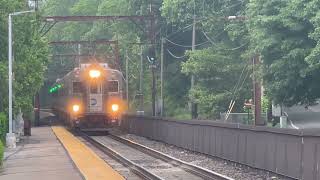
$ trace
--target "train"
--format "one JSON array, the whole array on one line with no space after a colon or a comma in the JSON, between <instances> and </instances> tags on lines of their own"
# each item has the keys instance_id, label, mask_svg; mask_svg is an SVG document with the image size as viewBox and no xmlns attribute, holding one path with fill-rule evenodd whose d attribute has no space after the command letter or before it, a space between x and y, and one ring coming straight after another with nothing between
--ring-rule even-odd
<instances>
[{"instance_id":1,"label":"train","mask_svg":"<svg viewBox=\"0 0 320 180\"><path fill-rule=\"evenodd\" d=\"M63 78L59 79L50 87L49 92L53 97L52 107L53 111L58 117L60 119L64 120L67 126L74 128L91 129L98 128L108 128L119 125L123 114L126 110L125 104L125 86L123 74L118 70L109 67L107 63L98 63L90 63L82 64L66 74Z\"/></svg>"}]
</instances>

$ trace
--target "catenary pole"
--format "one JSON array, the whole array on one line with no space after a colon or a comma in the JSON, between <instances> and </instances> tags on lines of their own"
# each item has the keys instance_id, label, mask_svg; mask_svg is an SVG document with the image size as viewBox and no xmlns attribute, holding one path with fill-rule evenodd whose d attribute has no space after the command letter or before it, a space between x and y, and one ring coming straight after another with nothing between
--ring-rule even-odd
<instances>
[{"instance_id":1,"label":"catenary pole","mask_svg":"<svg viewBox=\"0 0 320 180\"><path fill-rule=\"evenodd\" d=\"M160 96L161 101L160 104L161 102L160 106L161 110L160 108L161 118L164 114L164 106L163 91L164 82L162 81L164 80L163 76L164 70L163 72L164 62L164 45L165 41L163 37L161 40L161 62L159 63L161 63L160 67L161 65L160 69L161 73L160 74L161 83Z\"/></svg>"},{"instance_id":2,"label":"catenary pole","mask_svg":"<svg viewBox=\"0 0 320 180\"><path fill-rule=\"evenodd\" d=\"M126 95L128 110L129 108L129 71L128 56L128 52L126 49L126 59L125 57L126 61Z\"/></svg>"},{"instance_id":3,"label":"catenary pole","mask_svg":"<svg viewBox=\"0 0 320 180\"><path fill-rule=\"evenodd\" d=\"M192 51L195 51L196 35L196 17L194 14L193 18L193 22L192 37ZM192 119L196 119L198 117L197 110L197 105L192 99L191 101L191 111ZM191 76L191 89L193 89L195 84L195 77L193 73Z\"/></svg>"},{"instance_id":4,"label":"catenary pole","mask_svg":"<svg viewBox=\"0 0 320 180\"><path fill-rule=\"evenodd\" d=\"M140 97L140 106L139 111L142 113L144 110L144 96L143 81L143 75L144 71L143 66L143 47L141 44L140 51L140 79L139 77L140 81L139 85Z\"/></svg>"}]
</instances>

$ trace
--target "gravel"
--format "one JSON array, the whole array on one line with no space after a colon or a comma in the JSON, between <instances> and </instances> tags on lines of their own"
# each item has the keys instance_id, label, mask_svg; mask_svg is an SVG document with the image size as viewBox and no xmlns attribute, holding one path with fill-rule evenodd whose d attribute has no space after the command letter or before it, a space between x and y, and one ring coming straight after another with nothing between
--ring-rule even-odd
<instances>
[{"instance_id":1,"label":"gravel","mask_svg":"<svg viewBox=\"0 0 320 180\"><path fill-rule=\"evenodd\" d=\"M146 138L138 136L131 134L119 134L123 137L138 143L159 151L179 159L193 164L219 173L233 178L236 180L288 180L292 178L284 177L270 172L253 168L247 166L232 162L219 158L206 155L188 150L171 145L156 141L150 140Z\"/></svg>"}]
</instances>

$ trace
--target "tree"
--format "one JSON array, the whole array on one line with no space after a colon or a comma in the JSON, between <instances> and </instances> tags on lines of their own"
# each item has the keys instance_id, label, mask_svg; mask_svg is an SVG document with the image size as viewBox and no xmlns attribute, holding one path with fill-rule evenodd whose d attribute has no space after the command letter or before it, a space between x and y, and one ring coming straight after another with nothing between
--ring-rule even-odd
<instances>
[{"instance_id":1,"label":"tree","mask_svg":"<svg viewBox=\"0 0 320 180\"><path fill-rule=\"evenodd\" d=\"M303 0L283 1L272 0L268 1L258 0L249 1L248 8L249 24L252 52L261 54L263 64L261 71L264 84L272 100L277 104L283 104L289 106L300 103L305 104L311 104L320 96L319 85L320 75L318 58L319 58L317 41L319 40L317 34L317 8L319 8L319 3L316 1Z\"/></svg>"},{"instance_id":2,"label":"tree","mask_svg":"<svg viewBox=\"0 0 320 180\"><path fill-rule=\"evenodd\" d=\"M233 0L227 1L216 1L212 2L200 1L191 1L177 0L173 1L164 1L162 9L162 14L166 17L169 22L174 23L178 26L186 26L193 21L194 14L197 18L197 45L207 41L207 45L197 46L197 51L187 51L188 60L182 64L182 72L189 75L194 74L197 80L196 85L189 93L189 99L198 103L201 117L206 118L219 117L219 113L226 111L229 107L229 103L232 98L237 99L234 111L242 112L244 99L249 98L251 94L249 71L248 62L250 57L246 54L246 50L249 44L247 30L245 23L237 21L226 21L226 17L230 15L238 15L244 12L246 2ZM234 88L239 80L239 87ZM191 42L185 40L183 44ZM190 39L191 41L191 35L189 34Z\"/></svg>"},{"instance_id":3,"label":"tree","mask_svg":"<svg viewBox=\"0 0 320 180\"><path fill-rule=\"evenodd\" d=\"M35 94L40 88L43 82L44 77L43 75L46 70L46 68L48 61L48 51L46 39L41 37L39 33L40 23L38 20L38 15L34 14L30 14L23 16L19 16L19 18L13 18L13 25L14 43L13 47L14 51L14 96L14 109L16 113L20 108L24 113L28 113L32 111L32 101ZM12 2L8 0L1 0L0 15L0 23L0 28L4 34L8 34L7 30L8 22L7 23L8 14L17 11L22 11L26 9L26 1L18 1ZM0 103L4 109L1 110L6 110L8 100L7 89L8 89L7 82L8 75L7 66L7 56L2 53L0 60L0 84L1 82L0 91L0 97L2 101ZM3 43L5 45L0 47L0 52L7 52L7 43ZM2 42L8 42L7 35L1 36Z\"/></svg>"}]
</instances>

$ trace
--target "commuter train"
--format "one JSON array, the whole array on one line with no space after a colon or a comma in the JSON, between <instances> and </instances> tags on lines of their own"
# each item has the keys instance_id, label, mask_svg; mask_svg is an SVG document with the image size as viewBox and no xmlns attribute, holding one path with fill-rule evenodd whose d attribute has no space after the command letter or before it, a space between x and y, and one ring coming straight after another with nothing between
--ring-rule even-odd
<instances>
[{"instance_id":1,"label":"commuter train","mask_svg":"<svg viewBox=\"0 0 320 180\"><path fill-rule=\"evenodd\" d=\"M87 64L81 64L80 67L76 68L65 75L62 79L58 79L54 85L50 88L49 92L53 97L52 109L59 118L64 120L67 125L72 128L107 128L120 124L121 116L124 112L126 110L124 100L125 89L124 86L123 75L120 71L111 68L105 63L89 63Z\"/></svg>"}]
</instances>

